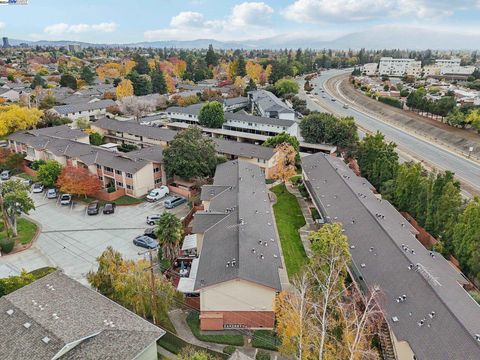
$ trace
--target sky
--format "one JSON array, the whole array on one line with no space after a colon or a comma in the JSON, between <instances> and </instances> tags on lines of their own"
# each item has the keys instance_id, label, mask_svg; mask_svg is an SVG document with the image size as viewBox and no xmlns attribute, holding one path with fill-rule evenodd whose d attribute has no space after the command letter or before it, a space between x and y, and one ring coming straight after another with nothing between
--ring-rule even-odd
<instances>
[{"instance_id":1,"label":"sky","mask_svg":"<svg viewBox=\"0 0 480 360\"><path fill-rule=\"evenodd\" d=\"M93 0L29 0L27 5L0 5L0 34L13 39L26 40L69 40L96 43L126 43L161 40L181 40L212 39L224 41L233 40L243 41L275 37L292 37L299 36L330 40L349 33L373 29L383 29L387 26L406 27L419 27L480 35L480 0L274 0L254 1L228 0Z\"/></svg>"}]
</instances>

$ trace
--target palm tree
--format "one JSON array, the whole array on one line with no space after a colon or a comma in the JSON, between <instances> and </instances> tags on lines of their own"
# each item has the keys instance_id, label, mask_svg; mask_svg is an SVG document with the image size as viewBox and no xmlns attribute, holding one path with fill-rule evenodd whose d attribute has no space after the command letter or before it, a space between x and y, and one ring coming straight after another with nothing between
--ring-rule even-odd
<instances>
[{"instance_id":1,"label":"palm tree","mask_svg":"<svg viewBox=\"0 0 480 360\"><path fill-rule=\"evenodd\" d=\"M156 233L162 253L163 257L173 262L176 258L180 247L180 243L182 239L183 233L183 228L182 224L180 220L175 214L168 212L164 212L157 223L156 229Z\"/></svg>"}]
</instances>

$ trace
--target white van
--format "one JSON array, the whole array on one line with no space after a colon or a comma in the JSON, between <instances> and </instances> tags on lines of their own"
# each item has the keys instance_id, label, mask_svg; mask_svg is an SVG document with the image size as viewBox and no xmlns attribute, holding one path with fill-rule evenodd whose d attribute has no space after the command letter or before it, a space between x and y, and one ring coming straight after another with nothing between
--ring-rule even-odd
<instances>
[{"instance_id":1,"label":"white van","mask_svg":"<svg viewBox=\"0 0 480 360\"><path fill-rule=\"evenodd\" d=\"M169 190L167 186L164 185L159 188L156 188L150 191L151 192L147 195L146 200L150 202L154 202L159 200L169 194Z\"/></svg>"}]
</instances>

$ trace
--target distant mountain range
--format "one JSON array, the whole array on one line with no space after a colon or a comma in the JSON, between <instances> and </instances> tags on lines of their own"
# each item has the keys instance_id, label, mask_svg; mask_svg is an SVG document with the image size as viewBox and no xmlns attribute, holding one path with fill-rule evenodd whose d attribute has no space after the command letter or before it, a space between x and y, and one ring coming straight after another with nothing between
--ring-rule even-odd
<instances>
[{"instance_id":1,"label":"distant mountain range","mask_svg":"<svg viewBox=\"0 0 480 360\"><path fill-rule=\"evenodd\" d=\"M364 31L351 33L329 41L322 40L308 35L293 35L285 34L273 37L248 41L221 41L210 39L199 39L188 41L178 41L174 40L131 43L125 44L99 44L65 40L59 41L30 41L10 39L10 45L17 45L25 42L31 46L66 46L70 44L78 44L85 47L119 47L170 48L207 48L209 44L218 49L234 49L238 48L249 49L257 49L304 48L321 49L325 48L334 49L403 49L420 50L424 49L441 50L469 50L480 49L480 34L469 34L452 31L443 31L421 28L394 26L382 26Z\"/></svg>"}]
</instances>

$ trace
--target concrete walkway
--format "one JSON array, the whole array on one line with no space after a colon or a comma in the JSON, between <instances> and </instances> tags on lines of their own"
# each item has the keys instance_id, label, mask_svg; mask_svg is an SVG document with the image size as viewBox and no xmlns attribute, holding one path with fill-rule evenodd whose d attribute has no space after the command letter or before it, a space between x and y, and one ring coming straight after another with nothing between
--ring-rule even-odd
<instances>
[{"instance_id":1,"label":"concrete walkway","mask_svg":"<svg viewBox=\"0 0 480 360\"><path fill-rule=\"evenodd\" d=\"M299 229L299 233L306 253L308 257L312 257L312 253L310 241L308 240L308 236L311 231L317 230L317 226L312 218L309 208L314 206L308 204L304 199L298 189L290 184L286 184L286 188L288 192L289 192L296 197L301 209L303 215L305 219L306 223L303 227Z\"/></svg>"}]
</instances>

